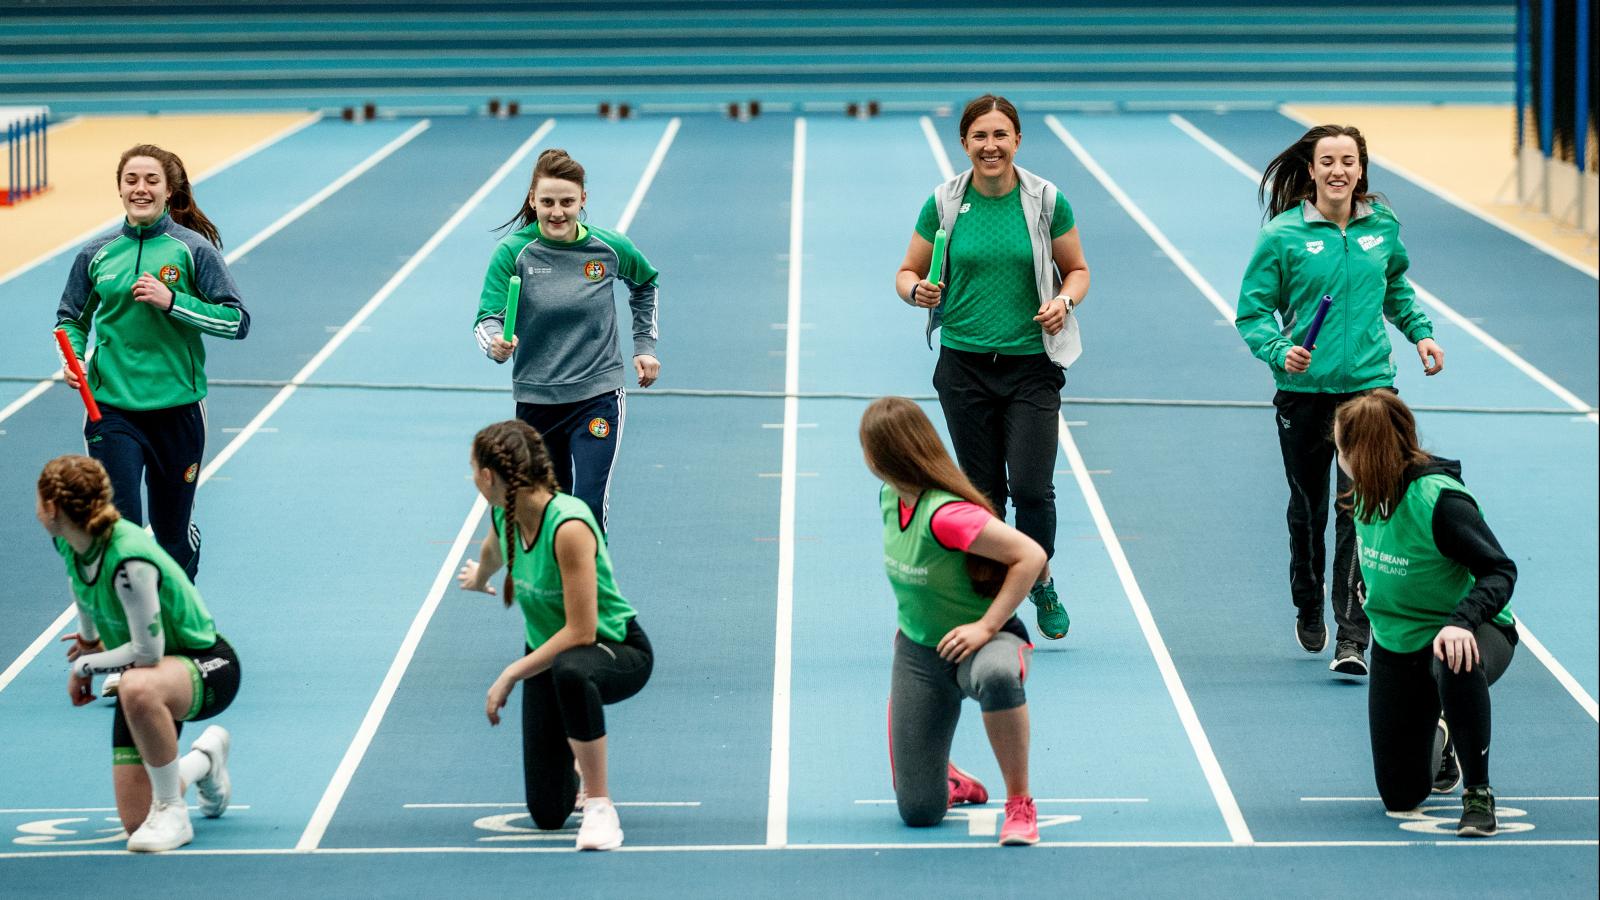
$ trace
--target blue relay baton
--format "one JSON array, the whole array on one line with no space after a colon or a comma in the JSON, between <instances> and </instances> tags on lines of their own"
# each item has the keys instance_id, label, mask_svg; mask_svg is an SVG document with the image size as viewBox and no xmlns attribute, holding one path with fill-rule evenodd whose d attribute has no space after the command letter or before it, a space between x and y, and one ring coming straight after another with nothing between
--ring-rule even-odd
<instances>
[{"instance_id":1,"label":"blue relay baton","mask_svg":"<svg viewBox=\"0 0 1600 900\"><path fill-rule=\"evenodd\" d=\"M1301 346L1309 350L1313 347L1333 300L1332 295L1324 295L1321 299Z\"/></svg>"}]
</instances>

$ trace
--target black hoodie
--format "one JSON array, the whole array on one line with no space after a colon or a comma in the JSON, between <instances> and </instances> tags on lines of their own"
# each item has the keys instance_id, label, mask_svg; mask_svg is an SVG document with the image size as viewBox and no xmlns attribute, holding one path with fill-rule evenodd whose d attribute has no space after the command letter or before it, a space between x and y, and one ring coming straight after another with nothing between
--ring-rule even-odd
<instances>
[{"instance_id":1,"label":"black hoodie","mask_svg":"<svg viewBox=\"0 0 1600 900\"><path fill-rule=\"evenodd\" d=\"M1434 541L1441 555L1464 566L1475 578L1474 585L1449 618L1449 624L1472 630L1496 617L1510 601L1517 575L1516 565L1504 552L1471 496L1463 492L1446 488L1441 492L1433 511L1432 528ZM1459 461L1430 456L1428 461L1407 470L1403 477L1401 496L1416 479L1432 474L1445 474L1464 484Z\"/></svg>"}]
</instances>

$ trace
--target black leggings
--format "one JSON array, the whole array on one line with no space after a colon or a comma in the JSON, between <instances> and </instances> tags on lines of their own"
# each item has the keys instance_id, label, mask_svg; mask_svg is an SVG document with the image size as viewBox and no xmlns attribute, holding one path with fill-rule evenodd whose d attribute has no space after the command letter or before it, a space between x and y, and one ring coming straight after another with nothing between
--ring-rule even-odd
<instances>
[{"instance_id":1,"label":"black leggings","mask_svg":"<svg viewBox=\"0 0 1600 900\"><path fill-rule=\"evenodd\" d=\"M1488 753L1491 735L1491 708L1488 688L1506 671L1514 653L1516 631L1489 623L1475 630L1481 662L1469 672L1452 673L1446 663L1434 657L1431 645L1413 653L1393 653L1373 643L1369 696L1369 719L1375 775L1379 793L1387 810L1414 810L1431 792L1435 771L1434 747L1436 724L1442 708L1467 788L1489 785Z\"/></svg>"},{"instance_id":2,"label":"black leggings","mask_svg":"<svg viewBox=\"0 0 1600 900\"><path fill-rule=\"evenodd\" d=\"M586 743L606 736L603 706L623 701L640 691L647 681L653 668L653 650L636 619L631 619L622 643L601 639L594 644L570 649L558 655L550 669L523 682L522 701L523 758L526 802L535 825L542 830L560 829L574 808L578 785L569 739Z\"/></svg>"},{"instance_id":3,"label":"black leggings","mask_svg":"<svg viewBox=\"0 0 1600 900\"><path fill-rule=\"evenodd\" d=\"M1059 415L1065 375L1045 354L1011 355L963 351L941 346L933 378L958 464L978 489L985 493L1003 520L1008 496L1014 508L1016 528L1039 544L1049 557L1054 556L1057 518L1053 478L1059 435Z\"/></svg>"}]
</instances>

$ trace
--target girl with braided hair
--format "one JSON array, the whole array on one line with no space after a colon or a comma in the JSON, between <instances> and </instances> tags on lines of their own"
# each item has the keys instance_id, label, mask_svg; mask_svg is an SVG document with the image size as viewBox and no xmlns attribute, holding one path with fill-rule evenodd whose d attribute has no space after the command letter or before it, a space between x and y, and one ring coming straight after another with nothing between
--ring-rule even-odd
<instances>
[{"instance_id":1,"label":"girl with braided hair","mask_svg":"<svg viewBox=\"0 0 1600 900\"><path fill-rule=\"evenodd\" d=\"M196 784L202 812L208 817L221 817L230 802L231 783L226 766L232 738L221 726L208 727L180 760L177 743L183 722L213 718L230 705L239 688L240 672L235 652L219 633L198 591L179 565L143 528L122 517L114 505L110 478L100 461L71 454L47 462L38 480L36 514L65 563L79 618L79 630L70 636L68 694L75 707L93 702L92 676L122 672L112 733L114 782L118 813L128 834L128 850L149 852L171 850L189 843L194 835L183 795L187 784Z\"/></svg>"},{"instance_id":2,"label":"girl with braided hair","mask_svg":"<svg viewBox=\"0 0 1600 900\"><path fill-rule=\"evenodd\" d=\"M193 581L199 568L200 533L191 518L205 442L206 351L202 334L233 341L246 338L251 321L221 252L219 230L198 207L182 160L154 144L139 144L123 152L115 175L126 218L118 231L90 240L76 256L58 307L56 325L65 331L77 357L85 356L92 329L95 349L85 374L103 412L100 421L84 421L87 453L104 464L125 517L140 525L150 524L156 540ZM68 386L78 386L70 364L63 369ZM141 505L141 481L147 494Z\"/></svg>"},{"instance_id":3,"label":"girl with braided hair","mask_svg":"<svg viewBox=\"0 0 1600 900\"><path fill-rule=\"evenodd\" d=\"M516 601L525 619L525 653L505 668L487 691L486 716L495 726L514 686L522 682L522 723L526 803L535 825L544 830L560 829L574 808L580 785L574 762L581 768L587 793L576 844L579 850L608 850L622 846L623 834L607 783L607 738L603 706L627 699L644 687L653 668L653 651L631 605L618 591L607 546L589 504L558 489L551 458L538 431L523 421L509 420L485 427L474 438L470 460L474 484L492 507L490 532L483 540L478 561L466 561L457 576L461 589L495 594L490 578L503 564L507 571L501 590L506 607Z\"/></svg>"}]
</instances>

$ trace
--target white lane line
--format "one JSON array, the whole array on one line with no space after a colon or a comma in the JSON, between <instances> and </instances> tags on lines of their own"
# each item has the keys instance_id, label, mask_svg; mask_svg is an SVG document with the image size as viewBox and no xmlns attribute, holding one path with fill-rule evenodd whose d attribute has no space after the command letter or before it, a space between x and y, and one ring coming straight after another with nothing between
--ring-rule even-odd
<instances>
[{"instance_id":1,"label":"white lane line","mask_svg":"<svg viewBox=\"0 0 1600 900\"><path fill-rule=\"evenodd\" d=\"M1525 242L1555 259L1593 278L1600 278L1600 270L1573 258L1568 254L1508 222L1503 221L1478 209L1450 191L1383 156L1369 152L1369 162L1378 164L1476 218ZM1320 124L1302 114L1290 104L1277 107L1279 113L1308 128Z\"/></svg>"},{"instance_id":2,"label":"white lane line","mask_svg":"<svg viewBox=\"0 0 1600 900\"><path fill-rule=\"evenodd\" d=\"M1591 719L1600 722L1600 708L1594 696L1590 695L1576 679L1532 633L1518 615L1516 625L1520 640L1551 673L1557 681L1585 711Z\"/></svg>"},{"instance_id":3,"label":"white lane line","mask_svg":"<svg viewBox=\"0 0 1600 900\"><path fill-rule=\"evenodd\" d=\"M526 801L521 802L493 803L486 802L472 803L404 803L401 808L410 809L527 809ZM699 801L616 801L612 804L618 807L683 808L699 807L703 804Z\"/></svg>"},{"instance_id":4,"label":"white lane line","mask_svg":"<svg viewBox=\"0 0 1600 900\"><path fill-rule=\"evenodd\" d=\"M321 840L377 730L456 569L487 509L487 502L479 495L464 521L430 589L417 613L361 723L295 847L298 851L315 850Z\"/></svg>"},{"instance_id":5,"label":"white lane line","mask_svg":"<svg viewBox=\"0 0 1600 900\"><path fill-rule=\"evenodd\" d=\"M1182 681L1093 482L1088 474L1088 468L1064 420L1060 418L1059 437L1075 478L1159 670L1164 683L1233 842L1237 844L1252 844L1254 840Z\"/></svg>"},{"instance_id":6,"label":"white lane line","mask_svg":"<svg viewBox=\"0 0 1600 900\"><path fill-rule=\"evenodd\" d=\"M642 176L616 224L615 228L620 233L626 233L637 213L680 127L680 119L676 117L670 119L649 160Z\"/></svg>"},{"instance_id":7,"label":"white lane line","mask_svg":"<svg viewBox=\"0 0 1600 900\"><path fill-rule=\"evenodd\" d=\"M1600 796L1504 796L1496 795L1496 800L1505 801L1578 802L1591 802L1600 801ZM1378 803L1382 802L1380 797L1300 797L1301 802L1364 802ZM1429 799L1434 800L1460 800L1446 795L1439 795Z\"/></svg>"},{"instance_id":8,"label":"white lane line","mask_svg":"<svg viewBox=\"0 0 1600 900\"><path fill-rule=\"evenodd\" d=\"M1148 803L1150 798L1034 798L1034 804L1109 804L1132 803ZM868 799L853 801L858 805L893 805L899 801L892 799Z\"/></svg>"},{"instance_id":9,"label":"white lane line","mask_svg":"<svg viewBox=\"0 0 1600 900\"><path fill-rule=\"evenodd\" d=\"M1538 384L1553 394L1568 406L1583 414L1593 423L1600 424L1600 414L1593 411L1591 406L1495 338L1466 316L1462 315L1414 280L1410 279L1419 299ZM1175 114L1168 117L1170 122L1254 183L1259 183L1262 175L1183 117Z\"/></svg>"},{"instance_id":10,"label":"white lane line","mask_svg":"<svg viewBox=\"0 0 1600 900\"><path fill-rule=\"evenodd\" d=\"M0 808L0 814L43 814L66 813L96 813L109 812L113 813L118 811L116 807L86 807L82 808ZM227 809L231 812L238 810L246 810L252 807L247 804L236 804L230 803Z\"/></svg>"},{"instance_id":11,"label":"white lane line","mask_svg":"<svg viewBox=\"0 0 1600 900\"><path fill-rule=\"evenodd\" d=\"M69 603L66 609L39 635L30 644L0 675L0 693L10 684L44 648L52 643L57 635L62 633L75 618L76 603Z\"/></svg>"},{"instance_id":12,"label":"white lane line","mask_svg":"<svg viewBox=\"0 0 1600 900\"><path fill-rule=\"evenodd\" d=\"M225 262L231 265L268 238L277 233L390 155L430 126L430 121L425 119L374 153L237 247L225 254ZM54 383L64 378L59 369L49 377L40 381L23 395L0 411L1 422L41 395ZM101 228L84 237L79 244L105 229ZM305 124L316 121L314 117Z\"/></svg>"},{"instance_id":13,"label":"white lane line","mask_svg":"<svg viewBox=\"0 0 1600 900\"><path fill-rule=\"evenodd\" d=\"M943 177L947 181L955 177L955 172L947 152L938 135L931 118L923 115L919 120L921 129Z\"/></svg>"},{"instance_id":14,"label":"white lane line","mask_svg":"<svg viewBox=\"0 0 1600 900\"><path fill-rule=\"evenodd\" d=\"M1232 324L1236 311L1174 245L1160 229L1105 171L1054 115L1046 115L1045 122L1078 160L1179 269L1212 305L1227 323Z\"/></svg>"},{"instance_id":15,"label":"white lane line","mask_svg":"<svg viewBox=\"0 0 1600 900\"><path fill-rule=\"evenodd\" d=\"M696 845L624 845L609 853L727 853L840 851L862 850L885 851L915 850L992 851L1004 854L1016 852L991 841L976 842L864 843L792 844L777 848L762 844ZM305 851L289 848L231 849L182 849L164 852L163 857L202 856L212 857L314 855L318 856L508 854L584 853L572 847L463 846L405 847L325 848ZM1527 847L1565 847L1592 848L1600 845L1597 839L1521 839L1506 837L1491 841L1454 839L1438 840L1261 841L1249 845L1249 852L1278 849L1454 847L1464 851L1495 852L1492 848ZM1217 841L1098 841L1064 842L1040 841L1035 847L1068 850L1141 849L1147 848L1240 850L1241 844ZM106 857L129 858L126 850L72 850L68 851L29 851L0 853L0 859L51 859L85 857Z\"/></svg>"},{"instance_id":16,"label":"white lane line","mask_svg":"<svg viewBox=\"0 0 1600 900\"><path fill-rule=\"evenodd\" d=\"M197 178L192 179L193 184L199 184L253 155L311 126L320 120L321 112L310 114L276 133L222 161ZM0 276L0 286L20 276L60 254L75 250L89 240L116 226L123 220L123 216L117 215L105 220L88 230L15 269Z\"/></svg>"},{"instance_id":17,"label":"white lane line","mask_svg":"<svg viewBox=\"0 0 1600 900\"><path fill-rule=\"evenodd\" d=\"M797 116L794 125L789 252L788 305L786 340L784 422L782 441L774 665L766 847L781 847L787 845L789 804L793 602L794 596L797 441L801 296L806 152L806 118Z\"/></svg>"}]
</instances>

